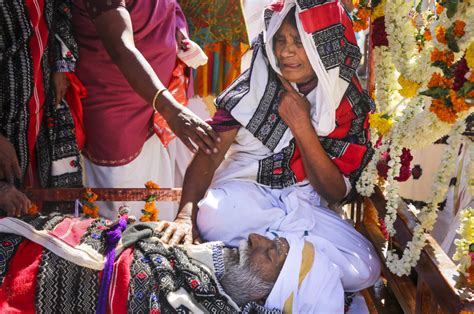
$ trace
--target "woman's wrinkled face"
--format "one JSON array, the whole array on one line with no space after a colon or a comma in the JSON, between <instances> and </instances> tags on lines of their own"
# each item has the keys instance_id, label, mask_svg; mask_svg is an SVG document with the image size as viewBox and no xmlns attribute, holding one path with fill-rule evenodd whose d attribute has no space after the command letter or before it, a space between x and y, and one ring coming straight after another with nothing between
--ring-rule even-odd
<instances>
[{"instance_id":1,"label":"woman's wrinkled face","mask_svg":"<svg viewBox=\"0 0 474 314\"><path fill-rule=\"evenodd\" d=\"M314 71L310 63L297 30L286 17L281 26L275 35L273 39L274 53L276 57L278 65L281 71L283 78L291 82L300 84L308 82L316 76Z\"/></svg>"}]
</instances>

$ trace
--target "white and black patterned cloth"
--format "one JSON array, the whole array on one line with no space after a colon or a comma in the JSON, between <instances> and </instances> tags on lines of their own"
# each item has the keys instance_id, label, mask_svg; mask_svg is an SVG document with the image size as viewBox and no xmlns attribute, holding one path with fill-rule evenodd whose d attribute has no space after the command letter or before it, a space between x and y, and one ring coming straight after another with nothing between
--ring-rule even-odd
<instances>
[{"instance_id":1,"label":"white and black patterned cloth","mask_svg":"<svg viewBox=\"0 0 474 314\"><path fill-rule=\"evenodd\" d=\"M67 103L63 98L60 109L54 110L54 97L50 77L52 71L64 72L73 71L78 48L73 36L70 21L70 0L46 0L43 7L38 7L46 24L48 41L40 44L44 50L39 60L39 64L43 88L38 93L44 94L44 101L42 105L43 119L34 127L39 129L38 136L33 141L29 132L31 127L29 102L32 97L38 97L34 90L34 60L30 43L31 36L38 36L33 29L29 10L25 1L0 1L0 134L4 136L14 145L19 161L23 176L25 176L30 162L30 146L35 145L39 181L42 187L82 187L82 171L79 160L79 152L76 142L73 119ZM73 170L63 171L52 171L52 164L65 160L74 164ZM20 185L24 182L16 182Z\"/></svg>"}]
</instances>

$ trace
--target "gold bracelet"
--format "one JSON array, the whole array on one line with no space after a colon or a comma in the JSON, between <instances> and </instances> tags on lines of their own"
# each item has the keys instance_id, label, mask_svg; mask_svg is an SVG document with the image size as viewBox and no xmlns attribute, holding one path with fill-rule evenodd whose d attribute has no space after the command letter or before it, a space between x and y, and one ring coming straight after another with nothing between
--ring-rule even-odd
<instances>
[{"instance_id":1,"label":"gold bracelet","mask_svg":"<svg viewBox=\"0 0 474 314\"><path fill-rule=\"evenodd\" d=\"M155 111L158 111L155 106L156 101L159 95L160 95L164 92L167 91L167 88L163 88L163 89L158 90L155 95L152 102L152 106Z\"/></svg>"}]
</instances>

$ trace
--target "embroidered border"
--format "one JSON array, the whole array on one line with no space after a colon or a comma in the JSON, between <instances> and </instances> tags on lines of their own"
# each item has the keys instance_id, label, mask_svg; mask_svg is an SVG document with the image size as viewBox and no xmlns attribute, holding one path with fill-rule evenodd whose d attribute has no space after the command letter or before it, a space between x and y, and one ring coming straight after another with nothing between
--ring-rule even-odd
<instances>
[{"instance_id":1,"label":"embroidered border","mask_svg":"<svg viewBox=\"0 0 474 314\"><path fill-rule=\"evenodd\" d=\"M281 83L277 80L276 73L269 67L268 75L269 79L268 79L264 94L257 109L252 117L246 127L249 131L267 147L272 150L277 146L281 138L288 127L281 118L278 113L279 100L280 100L278 91L280 90Z\"/></svg>"},{"instance_id":2,"label":"embroidered border","mask_svg":"<svg viewBox=\"0 0 474 314\"><path fill-rule=\"evenodd\" d=\"M290 163L295 151L295 142L293 138L290 143L290 145L286 147L280 152L259 161L259 166L257 178L257 182L275 189L281 189L292 185L296 183L296 177L290 167Z\"/></svg>"},{"instance_id":3,"label":"embroidered border","mask_svg":"<svg viewBox=\"0 0 474 314\"><path fill-rule=\"evenodd\" d=\"M317 6L325 3L329 1L327 0L297 0L297 3L302 10L303 10Z\"/></svg>"},{"instance_id":4,"label":"embroidered border","mask_svg":"<svg viewBox=\"0 0 474 314\"><path fill-rule=\"evenodd\" d=\"M95 250L101 254L103 254L105 249L105 233L108 228L113 222L107 220L103 218L99 218L94 220L90 225L87 230L82 237L80 243L82 244L86 244L90 246Z\"/></svg>"},{"instance_id":5,"label":"embroidered border","mask_svg":"<svg viewBox=\"0 0 474 314\"><path fill-rule=\"evenodd\" d=\"M0 233L0 286L2 285L5 276L8 270L8 266L12 257L15 255L16 251L24 238L20 236L12 234Z\"/></svg>"}]
</instances>

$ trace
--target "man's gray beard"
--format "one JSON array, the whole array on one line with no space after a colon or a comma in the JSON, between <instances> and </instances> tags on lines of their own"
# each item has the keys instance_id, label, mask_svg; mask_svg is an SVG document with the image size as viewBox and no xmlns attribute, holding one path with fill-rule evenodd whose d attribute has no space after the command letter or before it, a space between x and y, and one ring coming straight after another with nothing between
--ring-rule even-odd
<instances>
[{"instance_id":1,"label":"man's gray beard","mask_svg":"<svg viewBox=\"0 0 474 314\"><path fill-rule=\"evenodd\" d=\"M224 248L224 260L225 272L220 281L226 293L241 307L251 301L258 301L267 297L273 288L274 282L270 282L263 280L259 274L258 269L254 269L249 265L248 256L248 245L246 240L240 242L239 250L236 249Z\"/></svg>"}]
</instances>

